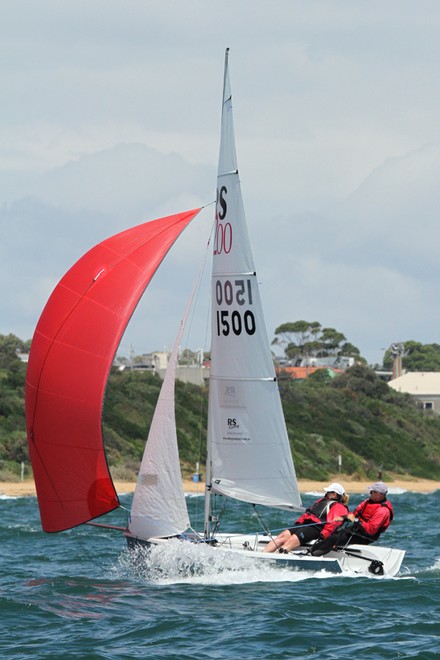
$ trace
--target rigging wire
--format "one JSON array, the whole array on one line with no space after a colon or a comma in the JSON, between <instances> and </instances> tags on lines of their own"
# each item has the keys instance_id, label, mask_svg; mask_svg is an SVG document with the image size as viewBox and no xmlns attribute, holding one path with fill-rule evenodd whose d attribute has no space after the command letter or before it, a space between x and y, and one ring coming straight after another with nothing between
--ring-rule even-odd
<instances>
[{"instance_id":1,"label":"rigging wire","mask_svg":"<svg viewBox=\"0 0 440 660\"><path fill-rule=\"evenodd\" d=\"M108 562L104 563L104 561L98 561L96 553L93 553L88 545L85 545L82 535L76 533L75 538L77 545L81 548L81 557L87 557L90 562L94 565L101 570L109 570L114 565ZM100 523L89 522L84 524L87 525L99 527L102 529L109 529L116 532L120 530L116 527L112 530L112 526L106 527L105 524L101 525ZM121 508L128 512L127 508L121 505L117 508ZM82 525L74 531L78 531L84 526ZM127 526L128 524L128 515L127 517Z\"/></svg>"},{"instance_id":2,"label":"rigging wire","mask_svg":"<svg viewBox=\"0 0 440 660\"><path fill-rule=\"evenodd\" d=\"M188 337L190 336L196 309L199 303L199 296L203 277L207 269L207 265L211 244L215 229L215 220L211 223L211 228L203 255L201 265L196 279L197 285L193 303L191 309L191 315L186 327L186 342L188 346ZM196 462L198 466L202 461L202 457L204 441L204 432L205 426L204 422L206 407L206 397L207 389L203 384L201 388L199 414L198 452ZM204 341L203 344L205 348L208 344L210 325L211 297L207 295L208 303L208 309L205 311L206 317ZM197 521L200 514L200 503L198 498L195 506L194 521L197 527ZM214 200L210 205L215 203Z\"/></svg>"}]
</instances>

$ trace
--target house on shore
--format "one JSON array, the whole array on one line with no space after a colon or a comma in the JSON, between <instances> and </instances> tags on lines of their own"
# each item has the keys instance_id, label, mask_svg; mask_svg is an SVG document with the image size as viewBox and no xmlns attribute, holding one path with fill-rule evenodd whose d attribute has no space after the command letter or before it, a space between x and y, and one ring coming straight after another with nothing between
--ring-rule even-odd
<instances>
[{"instance_id":1,"label":"house on shore","mask_svg":"<svg viewBox=\"0 0 440 660\"><path fill-rule=\"evenodd\" d=\"M151 353L143 354L132 359L122 358L124 359L117 358L114 363L114 367L120 370L147 371L158 374L161 379L164 379L167 368L170 355L169 351L158 351ZM209 380L210 370L210 363L203 361L203 354L199 354L198 359L191 364L186 364L178 363L176 371L176 379L187 383L191 383L200 386L204 385Z\"/></svg>"},{"instance_id":2,"label":"house on shore","mask_svg":"<svg viewBox=\"0 0 440 660\"><path fill-rule=\"evenodd\" d=\"M304 380L317 371L326 371L331 378L343 372L343 370L324 366L301 366L297 367L293 366L276 366L276 373L278 378L289 378L295 380Z\"/></svg>"},{"instance_id":3,"label":"house on shore","mask_svg":"<svg viewBox=\"0 0 440 660\"><path fill-rule=\"evenodd\" d=\"M440 372L407 372L400 376L389 381L388 385L396 391L408 394L416 400L424 411L431 414L440 414Z\"/></svg>"},{"instance_id":4,"label":"house on shore","mask_svg":"<svg viewBox=\"0 0 440 660\"><path fill-rule=\"evenodd\" d=\"M333 377L344 372L348 368L355 364L355 358L343 356L315 357L299 357L293 360L288 360L283 358L279 358L275 360L276 373L279 378L290 378L294 380L304 380L317 371L321 370L325 370L330 377Z\"/></svg>"}]
</instances>

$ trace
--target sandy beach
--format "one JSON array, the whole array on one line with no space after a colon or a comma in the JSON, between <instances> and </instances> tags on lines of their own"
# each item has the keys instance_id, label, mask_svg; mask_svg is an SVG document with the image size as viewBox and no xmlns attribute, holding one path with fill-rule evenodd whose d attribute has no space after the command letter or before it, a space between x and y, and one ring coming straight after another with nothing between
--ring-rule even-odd
<instances>
[{"instance_id":1,"label":"sandy beach","mask_svg":"<svg viewBox=\"0 0 440 660\"><path fill-rule=\"evenodd\" d=\"M343 484L347 493L364 493L373 481L357 481L341 475L335 475L325 482L306 480L299 480L299 488L301 493L319 493L332 481L337 481ZM401 490L423 493L430 493L440 489L440 482L430 480L409 478L407 479L399 478L386 482L391 492ZM26 480L15 482L0 482L0 495L12 497L35 496L35 486L33 480ZM184 480L183 484L185 492L190 493L203 493L204 489L204 483L200 482L196 483L190 480ZM123 494L133 492L135 487L135 482L127 482L115 481L115 487L118 494Z\"/></svg>"}]
</instances>

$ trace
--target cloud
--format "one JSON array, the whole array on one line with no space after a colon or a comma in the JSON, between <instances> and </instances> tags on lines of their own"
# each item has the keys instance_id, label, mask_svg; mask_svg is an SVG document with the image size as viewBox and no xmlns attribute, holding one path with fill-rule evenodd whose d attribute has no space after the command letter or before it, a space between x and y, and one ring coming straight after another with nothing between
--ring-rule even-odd
<instances>
[{"instance_id":1,"label":"cloud","mask_svg":"<svg viewBox=\"0 0 440 660\"><path fill-rule=\"evenodd\" d=\"M43 0L27 5L24 17L21 3L4 2L0 10L0 35L6 55L0 69L3 102L0 107L0 309L0 332L31 336L38 309L51 286L83 251L103 237L143 220L212 201L219 139L220 101L224 47L231 46L231 77L239 164L252 243L267 313L268 335L282 321L306 318L337 327L373 361L380 359L380 348L396 340L438 341L437 294L437 223L439 166L440 92L437 64L440 54L440 22L437 0L373 2L281 0L275 4L251 1L212 3L195 0L191 4L135 1L127 3ZM153 337L133 329L137 344L152 349L163 343L163 327L171 325L200 254L213 216L210 209L194 223L169 256L172 279L159 272L156 289L144 299L145 315L154 313L159 330Z\"/></svg>"},{"instance_id":2,"label":"cloud","mask_svg":"<svg viewBox=\"0 0 440 660\"><path fill-rule=\"evenodd\" d=\"M262 276L271 294L268 300L269 317L276 321L275 325L300 318L336 327L372 361L380 361L380 347L386 348L394 341L413 339L428 343L438 340L437 330L440 314L434 303L437 297L440 275L438 261L438 209L440 205L438 182L440 175L440 145L433 144L386 161L372 172L353 194L335 204L330 204L325 213L289 214L276 219L278 230L258 257L258 262L266 263ZM267 255L277 254L277 261L267 264Z\"/></svg>"},{"instance_id":3,"label":"cloud","mask_svg":"<svg viewBox=\"0 0 440 660\"><path fill-rule=\"evenodd\" d=\"M20 198L0 210L0 277L2 284L0 299L2 309L0 333L24 332L22 339L29 338L47 299L57 282L72 264L87 250L101 240L128 227L153 218L208 204L214 200L215 171L209 166L188 164L178 155L162 155L141 145L118 145L113 149L91 155L36 176L31 180L24 176ZM167 258L171 272L179 275L173 279L168 275L158 275L155 311L155 318L159 308L170 308L174 314L183 313L185 300L211 230L213 207L205 213L204 220L193 223ZM141 342L144 351L148 342L163 344L163 327L158 322L157 329ZM21 176L16 175L15 191L20 190ZM170 328L168 342L172 341L175 328ZM165 294L167 286L171 293ZM162 302L157 305L157 296Z\"/></svg>"}]
</instances>

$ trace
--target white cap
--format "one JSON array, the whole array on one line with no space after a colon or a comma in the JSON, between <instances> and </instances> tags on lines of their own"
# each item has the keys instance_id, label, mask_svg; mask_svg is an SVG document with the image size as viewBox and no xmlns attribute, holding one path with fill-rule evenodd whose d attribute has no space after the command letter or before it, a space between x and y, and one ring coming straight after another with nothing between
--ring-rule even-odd
<instances>
[{"instance_id":1,"label":"white cap","mask_svg":"<svg viewBox=\"0 0 440 660\"><path fill-rule=\"evenodd\" d=\"M343 486L337 482L333 482L327 487L323 489L325 493L330 492L335 492L339 495L342 496L345 494L345 490Z\"/></svg>"}]
</instances>

